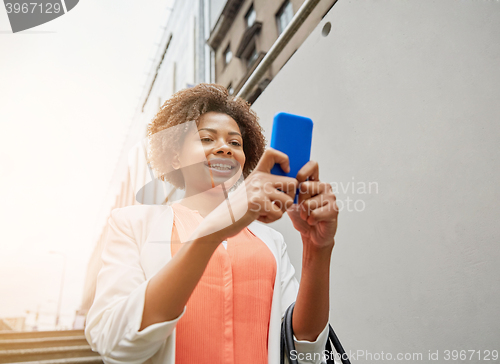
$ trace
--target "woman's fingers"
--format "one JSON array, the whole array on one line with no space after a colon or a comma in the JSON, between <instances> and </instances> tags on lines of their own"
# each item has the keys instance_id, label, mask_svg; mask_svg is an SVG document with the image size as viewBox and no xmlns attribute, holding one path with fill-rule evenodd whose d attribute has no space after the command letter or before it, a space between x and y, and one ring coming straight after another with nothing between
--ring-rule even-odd
<instances>
[{"instance_id":1,"label":"woman's fingers","mask_svg":"<svg viewBox=\"0 0 500 364\"><path fill-rule=\"evenodd\" d=\"M300 203L300 216L303 220L307 220L308 223L312 222L316 223L325 220L330 220L338 214L338 208L336 204L336 196L331 191L331 187L322 186L319 184L315 187L321 192L313 197L308 198Z\"/></svg>"},{"instance_id":2,"label":"woman's fingers","mask_svg":"<svg viewBox=\"0 0 500 364\"><path fill-rule=\"evenodd\" d=\"M314 196L321 194L330 194L332 191L331 185L327 183L318 181L306 181L299 184L299 201L298 199L299 205L303 201L307 200Z\"/></svg>"},{"instance_id":3,"label":"woman's fingers","mask_svg":"<svg viewBox=\"0 0 500 364\"><path fill-rule=\"evenodd\" d=\"M302 210L301 213L301 218L306 221L310 225L315 225L322 221L333 221L337 219L338 213L338 208L335 202L331 203L333 204L328 203L322 206L311 210L308 216L302 217Z\"/></svg>"},{"instance_id":4,"label":"woman's fingers","mask_svg":"<svg viewBox=\"0 0 500 364\"><path fill-rule=\"evenodd\" d=\"M289 162L288 156L284 153L280 151L270 148L268 148L264 153L255 169L253 170L269 173L275 164L280 164L281 168L287 173L290 171Z\"/></svg>"},{"instance_id":5,"label":"woman's fingers","mask_svg":"<svg viewBox=\"0 0 500 364\"><path fill-rule=\"evenodd\" d=\"M266 197L270 199L274 206L278 208L284 213L293 205L294 195L291 196L282 192L275 190L273 192L266 196Z\"/></svg>"},{"instance_id":6,"label":"woman's fingers","mask_svg":"<svg viewBox=\"0 0 500 364\"><path fill-rule=\"evenodd\" d=\"M296 178L299 182L303 182L309 179L309 180L314 181L319 181L319 167L318 162L312 160L308 162L298 171Z\"/></svg>"},{"instance_id":7,"label":"woman's fingers","mask_svg":"<svg viewBox=\"0 0 500 364\"><path fill-rule=\"evenodd\" d=\"M298 182L296 179L289 177L281 176L269 175L269 180L266 184L267 188L266 193L270 193L275 191L279 191L282 193L284 193L293 199L295 197L296 191L298 187Z\"/></svg>"},{"instance_id":8,"label":"woman's fingers","mask_svg":"<svg viewBox=\"0 0 500 364\"><path fill-rule=\"evenodd\" d=\"M273 200L271 200L266 198L263 203L262 206L262 210L258 219L256 219L262 222L267 223L273 222L281 218L284 212L282 210L278 205L279 204L274 202L278 200L271 201Z\"/></svg>"},{"instance_id":9,"label":"woman's fingers","mask_svg":"<svg viewBox=\"0 0 500 364\"><path fill-rule=\"evenodd\" d=\"M265 152L255 169L246 181L247 194L249 198L249 206L252 211L258 215L257 220L264 222L271 222L279 219L288 208L292 206L299 182L296 178L274 175L269 173L275 164L279 164L285 172L290 172L288 155L269 147ZM303 172L317 177L317 165L316 168L313 162L308 165Z\"/></svg>"},{"instance_id":10,"label":"woman's fingers","mask_svg":"<svg viewBox=\"0 0 500 364\"><path fill-rule=\"evenodd\" d=\"M324 206L328 204L328 201L325 199L321 197L323 196L318 195L302 202L299 206L300 206L300 216L303 220L307 220L313 211Z\"/></svg>"},{"instance_id":11,"label":"woman's fingers","mask_svg":"<svg viewBox=\"0 0 500 364\"><path fill-rule=\"evenodd\" d=\"M274 193L276 190L280 193L284 194L289 197L293 200L297 191L298 186L299 188L299 182L295 178L278 176L271 176L272 181L271 184L273 188L265 192L270 192Z\"/></svg>"},{"instance_id":12,"label":"woman's fingers","mask_svg":"<svg viewBox=\"0 0 500 364\"><path fill-rule=\"evenodd\" d=\"M282 192L273 187L271 183L267 186L257 186L253 185L248 191L249 209L253 212L257 214L259 220L262 221L261 218L268 216L273 220L281 217L281 216L293 203L293 194Z\"/></svg>"},{"instance_id":13,"label":"woman's fingers","mask_svg":"<svg viewBox=\"0 0 500 364\"><path fill-rule=\"evenodd\" d=\"M248 190L255 194L267 195L276 191L280 191L293 198L295 195L296 190L298 186L298 182L296 179L289 177L272 175L268 173L256 172L252 177L247 179L246 184Z\"/></svg>"},{"instance_id":14,"label":"woman's fingers","mask_svg":"<svg viewBox=\"0 0 500 364\"><path fill-rule=\"evenodd\" d=\"M275 190L261 200L260 200L258 212L259 216L258 220L264 222L272 222L277 220L281 218L288 208L293 205L293 198L279 191Z\"/></svg>"}]
</instances>

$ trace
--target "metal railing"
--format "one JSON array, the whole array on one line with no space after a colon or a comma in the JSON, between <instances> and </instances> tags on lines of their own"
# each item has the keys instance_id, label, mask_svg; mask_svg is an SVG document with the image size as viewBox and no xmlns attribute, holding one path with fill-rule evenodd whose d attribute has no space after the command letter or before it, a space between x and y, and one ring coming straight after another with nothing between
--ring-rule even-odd
<instances>
[{"instance_id":1,"label":"metal railing","mask_svg":"<svg viewBox=\"0 0 500 364\"><path fill-rule=\"evenodd\" d=\"M306 0L302 5L294 16L291 21L272 46L255 70L250 76L238 93L237 96L247 100L255 86L256 86L262 77L292 38L320 1L321 0Z\"/></svg>"}]
</instances>

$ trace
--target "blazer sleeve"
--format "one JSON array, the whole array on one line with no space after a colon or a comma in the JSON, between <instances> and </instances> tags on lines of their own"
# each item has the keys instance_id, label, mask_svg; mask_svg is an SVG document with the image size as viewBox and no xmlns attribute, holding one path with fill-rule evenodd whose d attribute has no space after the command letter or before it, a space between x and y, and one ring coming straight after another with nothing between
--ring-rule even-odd
<instances>
[{"instance_id":1,"label":"blazer sleeve","mask_svg":"<svg viewBox=\"0 0 500 364\"><path fill-rule=\"evenodd\" d=\"M185 308L179 317L173 320L151 325L139 332L142 319L146 289L148 282L140 263L140 249L133 236L131 225L127 220L126 208L113 210L108 221L108 233L102 255L103 266L98 274L95 299L88 313L85 331L85 335L93 350L99 352L105 364L141 364L155 354L173 331L178 321L185 312Z\"/></svg>"},{"instance_id":2,"label":"blazer sleeve","mask_svg":"<svg viewBox=\"0 0 500 364\"><path fill-rule=\"evenodd\" d=\"M287 246L281 233L277 232L279 240L281 244L281 288L282 304L281 311L283 320L284 314L286 310L296 299L298 292L299 284L295 276L295 270L290 260L287 250ZM324 356L325 348L329 334L329 323L327 323L324 329L318 336L315 341L297 340L294 334L294 338L295 348L297 352L297 360L299 364L318 364L327 363Z\"/></svg>"}]
</instances>

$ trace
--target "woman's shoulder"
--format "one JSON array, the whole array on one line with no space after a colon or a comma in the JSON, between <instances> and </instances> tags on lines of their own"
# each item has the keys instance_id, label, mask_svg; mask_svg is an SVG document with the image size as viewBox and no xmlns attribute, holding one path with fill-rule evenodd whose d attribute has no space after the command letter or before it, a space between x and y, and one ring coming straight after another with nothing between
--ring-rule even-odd
<instances>
[{"instance_id":1,"label":"woman's shoulder","mask_svg":"<svg viewBox=\"0 0 500 364\"><path fill-rule=\"evenodd\" d=\"M133 205L125 207L116 208L111 211L110 220L115 224L128 227L131 231L142 230L149 230L150 226L161 217L166 217L166 214L171 213L171 208L166 205Z\"/></svg>"},{"instance_id":2,"label":"woman's shoulder","mask_svg":"<svg viewBox=\"0 0 500 364\"><path fill-rule=\"evenodd\" d=\"M169 210L169 206L165 205L131 205L124 207L116 208L111 211L111 216L118 218L125 219L146 219L163 213Z\"/></svg>"}]
</instances>

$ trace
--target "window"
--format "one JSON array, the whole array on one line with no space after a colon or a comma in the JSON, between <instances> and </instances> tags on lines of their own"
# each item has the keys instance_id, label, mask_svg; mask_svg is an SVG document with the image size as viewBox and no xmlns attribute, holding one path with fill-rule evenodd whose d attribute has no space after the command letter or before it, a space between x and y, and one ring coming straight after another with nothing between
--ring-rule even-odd
<instances>
[{"instance_id":1,"label":"window","mask_svg":"<svg viewBox=\"0 0 500 364\"><path fill-rule=\"evenodd\" d=\"M280 34L284 31L287 26L291 21L293 17L293 10L291 2L287 0L285 2L280 9L276 16L276 17L279 35Z\"/></svg>"},{"instance_id":2,"label":"window","mask_svg":"<svg viewBox=\"0 0 500 364\"><path fill-rule=\"evenodd\" d=\"M247 24L247 28L251 27L255 22L256 18L256 13L254 8L252 4L247 12L245 16L246 24Z\"/></svg>"},{"instance_id":3,"label":"window","mask_svg":"<svg viewBox=\"0 0 500 364\"><path fill-rule=\"evenodd\" d=\"M249 53L248 57L246 59L246 64L248 69L252 67L255 61L257 60L258 56L255 45L253 45L252 49Z\"/></svg>"},{"instance_id":4,"label":"window","mask_svg":"<svg viewBox=\"0 0 500 364\"><path fill-rule=\"evenodd\" d=\"M224 56L223 54L224 60L224 64L225 66L228 65L232 58L232 52L230 48L230 45L228 45L224 52Z\"/></svg>"},{"instance_id":5,"label":"window","mask_svg":"<svg viewBox=\"0 0 500 364\"><path fill-rule=\"evenodd\" d=\"M230 83L228 87L227 85L227 88L229 95L233 95L234 94L234 90L232 86L232 83Z\"/></svg>"}]
</instances>

